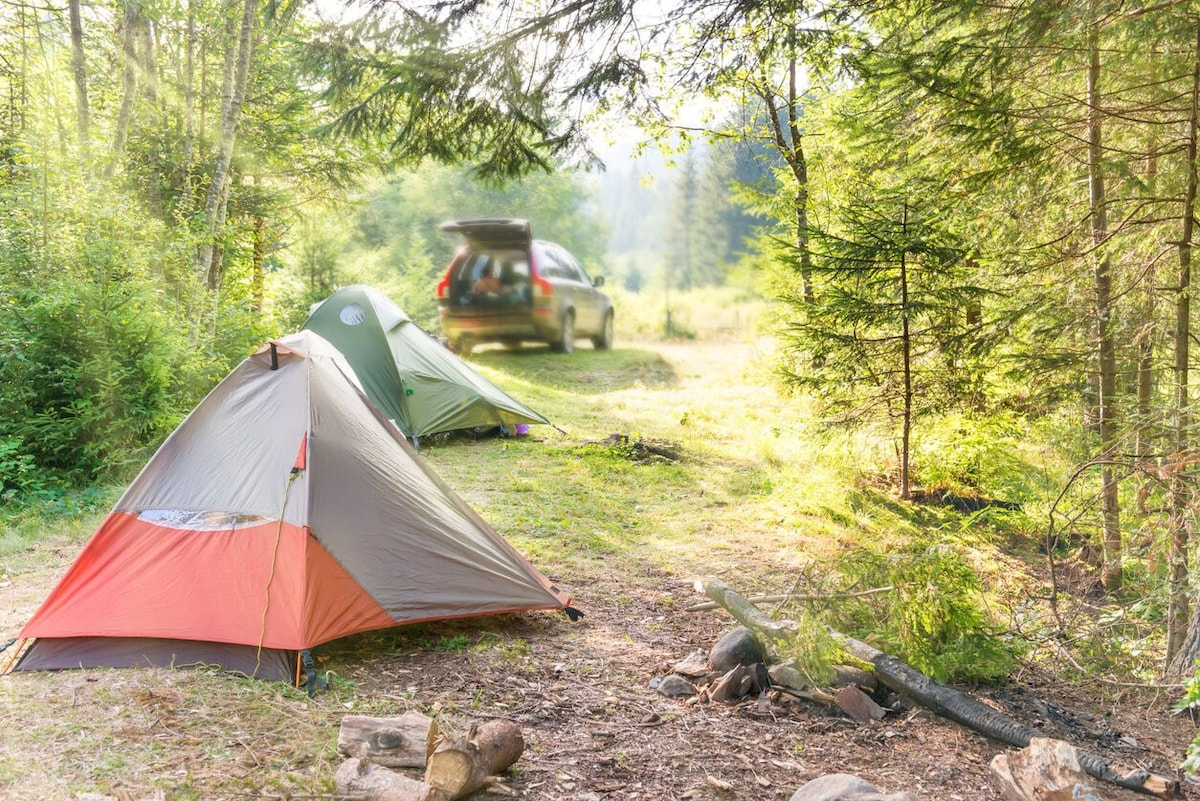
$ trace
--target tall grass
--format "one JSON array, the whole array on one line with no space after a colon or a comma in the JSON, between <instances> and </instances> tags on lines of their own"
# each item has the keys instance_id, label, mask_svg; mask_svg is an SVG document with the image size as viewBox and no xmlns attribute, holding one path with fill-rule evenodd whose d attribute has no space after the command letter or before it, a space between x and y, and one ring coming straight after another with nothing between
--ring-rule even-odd
<instances>
[{"instance_id":1,"label":"tall grass","mask_svg":"<svg viewBox=\"0 0 1200 801\"><path fill-rule=\"evenodd\" d=\"M720 338L742 338L761 335L766 312L772 302L752 290L733 287L714 287L686 291L665 291L662 287L644 288L635 294L614 286L607 286L603 289L613 299L617 339L625 341L694 340L710 340Z\"/></svg>"}]
</instances>

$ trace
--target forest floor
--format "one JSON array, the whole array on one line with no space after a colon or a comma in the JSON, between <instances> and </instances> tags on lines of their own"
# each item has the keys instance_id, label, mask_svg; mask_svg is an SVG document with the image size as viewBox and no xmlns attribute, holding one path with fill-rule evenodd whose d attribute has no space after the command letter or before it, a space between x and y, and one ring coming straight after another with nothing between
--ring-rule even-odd
<instances>
[{"instance_id":1,"label":"forest floor","mask_svg":"<svg viewBox=\"0 0 1200 801\"><path fill-rule=\"evenodd\" d=\"M627 596L628 586L617 576L578 587L576 602L588 615L574 624L558 617L521 616L494 645L463 653L421 650L363 661L349 677L360 695L386 694L404 686L425 706L432 698L440 708L465 710L472 721L499 715L519 722L525 731L527 749L509 785L523 797L551 801L596 801L610 799L786 799L806 781L831 773L853 773L887 792L910 791L930 801L1000 798L990 778L989 763L997 754L1015 750L904 701L880 722L861 725L836 708L770 691L764 704L756 696L729 704L664 698L649 687L691 651L706 650L734 625L723 611L680 612L679 607L701 601L689 583L662 576L658 593L619 603L611 599ZM1122 765L1173 777L1196 728L1191 719L1169 712L1170 695L1143 687L1106 700L1100 687L1065 686L1044 671L1025 667L1001 685L961 689L1017 721ZM1097 784L1096 799L1126 799L1140 796L1116 787ZM516 636L529 646L517 662L505 654L504 641ZM663 606L663 592L677 595L681 605ZM458 627L440 628L440 637L454 637ZM1185 784L1185 797L1200 797Z\"/></svg>"},{"instance_id":2,"label":"forest floor","mask_svg":"<svg viewBox=\"0 0 1200 801\"><path fill-rule=\"evenodd\" d=\"M275 683L234 679L211 670L102 670L11 674L0 679L0 797L17 801L65 801L89 791L127 799L334 799L331 776L342 758L336 751L338 722L345 714L396 715L412 710L435 716L444 732L462 733L472 724L503 716L521 725L527 747L505 782L520 797L537 801L788 799L804 782L831 773L853 773L887 792L910 791L929 801L1000 798L989 777L989 761L1011 748L903 702L878 723L858 724L836 708L774 692L728 704L672 699L653 691L651 683L692 652L706 651L736 624L723 610L685 611L704 599L692 585L702 566L737 589L759 588L765 574L789 575L794 548L757 548L751 531L718 543L722 534L688 535L700 548L675 562L643 544L586 558L580 541L565 544L573 553L533 559L571 591L582 620L546 612L428 624L355 637L324 647L319 657L331 687L314 698ZM1170 712L1179 689L1062 681L1046 664L1023 663L1001 684L959 688L1026 725L1127 766L1174 777L1197 728L1191 717ZM80 543L53 538L0 564L0 637L13 637L77 553ZM733 385L707 373L718 347L698 344L663 349L675 388ZM428 458L453 486L504 443L486 440L434 449ZM463 495L503 532L527 525L480 488ZM717 520L734 505L722 497L689 512ZM521 550L540 547L531 530L553 525L543 514L516 543ZM1139 796L1098 784L1096 798L1118 800ZM553 446L532 438L512 447L522 454ZM650 386L626 387L625 412ZM578 408L585 419L604 392L597 389ZM525 516L536 501L524 487ZM619 475L612 473L609 487L619 494ZM558 421L573 401L563 396ZM675 522L665 517L655 524L668 530ZM1185 797L1200 797L1185 780ZM685 506L707 496L693 491Z\"/></svg>"}]
</instances>

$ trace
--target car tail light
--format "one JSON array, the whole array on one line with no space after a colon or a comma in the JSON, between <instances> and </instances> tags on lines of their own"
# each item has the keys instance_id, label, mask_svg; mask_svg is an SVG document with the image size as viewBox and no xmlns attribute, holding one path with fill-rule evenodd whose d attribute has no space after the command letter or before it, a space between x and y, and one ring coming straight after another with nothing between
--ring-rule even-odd
<instances>
[{"instance_id":1,"label":"car tail light","mask_svg":"<svg viewBox=\"0 0 1200 801\"><path fill-rule=\"evenodd\" d=\"M540 276L533 251L530 251L530 257L532 288L532 294L534 298L549 298L553 293L553 286L546 280Z\"/></svg>"},{"instance_id":2,"label":"car tail light","mask_svg":"<svg viewBox=\"0 0 1200 801\"><path fill-rule=\"evenodd\" d=\"M439 300L449 300L451 285L454 276L459 272L463 262L467 255L467 250L465 247L459 249L453 256L445 274L437 286L436 295Z\"/></svg>"}]
</instances>

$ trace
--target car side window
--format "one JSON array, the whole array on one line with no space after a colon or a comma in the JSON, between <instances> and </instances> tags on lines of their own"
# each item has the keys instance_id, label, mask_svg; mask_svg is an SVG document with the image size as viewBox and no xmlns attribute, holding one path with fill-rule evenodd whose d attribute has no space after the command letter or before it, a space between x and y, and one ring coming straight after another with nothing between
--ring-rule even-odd
<instances>
[{"instance_id":1,"label":"car side window","mask_svg":"<svg viewBox=\"0 0 1200 801\"><path fill-rule=\"evenodd\" d=\"M564 271L558 255L552 248L544 248L541 252L542 259L540 264L543 275L547 278L561 278L565 277Z\"/></svg>"},{"instance_id":2,"label":"car side window","mask_svg":"<svg viewBox=\"0 0 1200 801\"><path fill-rule=\"evenodd\" d=\"M591 280L583 266L575 257L568 254L567 259L574 274L575 280L588 285L592 284Z\"/></svg>"},{"instance_id":3,"label":"car side window","mask_svg":"<svg viewBox=\"0 0 1200 801\"><path fill-rule=\"evenodd\" d=\"M567 252L556 246L547 248L547 253L552 253L557 265L557 271L556 276L562 279L576 282L581 281L573 259Z\"/></svg>"}]
</instances>

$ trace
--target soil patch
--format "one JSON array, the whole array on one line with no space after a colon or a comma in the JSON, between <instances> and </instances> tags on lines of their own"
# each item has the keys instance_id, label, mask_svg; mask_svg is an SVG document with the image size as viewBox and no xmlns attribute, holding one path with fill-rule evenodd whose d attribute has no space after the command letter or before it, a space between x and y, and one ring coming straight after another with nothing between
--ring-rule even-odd
<instances>
[{"instance_id":1,"label":"soil patch","mask_svg":"<svg viewBox=\"0 0 1200 801\"><path fill-rule=\"evenodd\" d=\"M774 693L732 704L708 704L665 698L649 687L692 650L707 649L735 624L721 611L693 613L676 611L655 598L623 595L629 589L598 580L577 598L587 617L575 624L557 615L521 615L486 631L467 623L430 626L394 642L395 653L347 663L358 695L410 699L411 709L437 710L445 727L464 730L473 721L506 716L522 725L528 748L511 775L510 785L526 798L554 800L787 798L806 781L828 773L851 772L890 792L909 790L931 800L997 798L987 776L990 759L1007 747L921 709L903 706L871 726L858 724L836 709ZM977 697L1019 721L1121 764L1173 776L1196 729L1189 717L1170 714L1166 695L1139 688L1107 701L1085 688L1063 688L1042 672L1028 667L1003 686L969 689ZM696 599L689 584L664 578L664 588L682 607ZM1105 788L1105 799L1145 798L1116 788ZM459 650L427 644L465 642L472 644Z\"/></svg>"}]
</instances>

